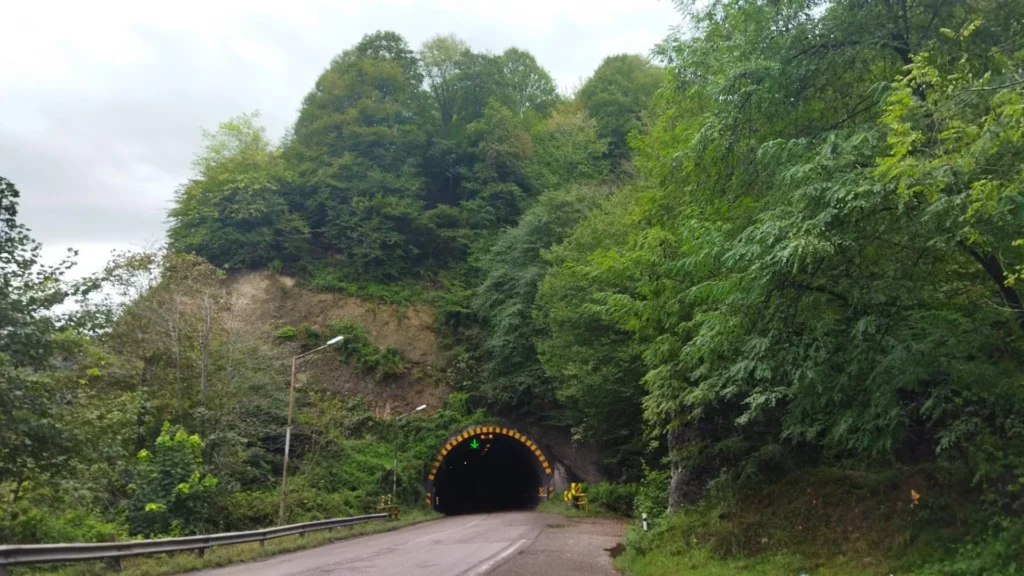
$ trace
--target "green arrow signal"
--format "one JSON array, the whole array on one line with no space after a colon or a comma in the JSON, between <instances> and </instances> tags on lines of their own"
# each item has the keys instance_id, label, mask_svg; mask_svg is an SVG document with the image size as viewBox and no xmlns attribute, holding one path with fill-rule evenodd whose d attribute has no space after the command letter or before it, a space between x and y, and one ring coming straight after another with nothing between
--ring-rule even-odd
<instances>
[{"instance_id":1,"label":"green arrow signal","mask_svg":"<svg viewBox=\"0 0 1024 576\"><path fill-rule=\"evenodd\" d=\"M470 443L471 448L475 449L479 447L479 443L476 438L473 438Z\"/></svg>"}]
</instances>

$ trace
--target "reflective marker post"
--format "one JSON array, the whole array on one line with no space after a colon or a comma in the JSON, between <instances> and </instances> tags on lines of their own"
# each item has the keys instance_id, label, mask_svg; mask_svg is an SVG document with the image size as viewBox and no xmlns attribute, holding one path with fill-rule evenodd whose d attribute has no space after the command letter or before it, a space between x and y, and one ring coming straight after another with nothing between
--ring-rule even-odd
<instances>
[{"instance_id":1,"label":"reflective marker post","mask_svg":"<svg viewBox=\"0 0 1024 576\"><path fill-rule=\"evenodd\" d=\"M643 531L648 531L648 518L647 513L642 513L642 519Z\"/></svg>"}]
</instances>

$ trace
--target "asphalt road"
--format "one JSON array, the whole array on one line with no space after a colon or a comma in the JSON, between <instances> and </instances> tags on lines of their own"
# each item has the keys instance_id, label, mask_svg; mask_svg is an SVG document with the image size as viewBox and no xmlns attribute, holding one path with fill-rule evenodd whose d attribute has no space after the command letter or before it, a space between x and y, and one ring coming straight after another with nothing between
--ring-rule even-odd
<instances>
[{"instance_id":1,"label":"asphalt road","mask_svg":"<svg viewBox=\"0 0 1024 576\"><path fill-rule=\"evenodd\" d=\"M603 576L616 574L608 550L619 542L624 525L620 521L597 519L571 520L555 515L532 512L510 512L497 514L454 516L386 533L364 536L304 551L285 554L260 561L193 573L208 576L316 576L340 574L387 576L514 576L540 574Z\"/></svg>"}]
</instances>

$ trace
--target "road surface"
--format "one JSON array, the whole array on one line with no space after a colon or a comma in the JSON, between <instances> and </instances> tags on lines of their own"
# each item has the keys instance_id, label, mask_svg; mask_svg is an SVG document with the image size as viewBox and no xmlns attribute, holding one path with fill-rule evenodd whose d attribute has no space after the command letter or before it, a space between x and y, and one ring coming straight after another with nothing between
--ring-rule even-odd
<instances>
[{"instance_id":1,"label":"road surface","mask_svg":"<svg viewBox=\"0 0 1024 576\"><path fill-rule=\"evenodd\" d=\"M317 576L341 574L388 576L523 576L537 574L604 576L616 575L608 550L619 543L624 526L621 521L602 519L568 519L555 515L532 512L508 512L493 514L448 517L390 532L359 537L304 551L285 554L259 561L198 572L204 576Z\"/></svg>"}]
</instances>

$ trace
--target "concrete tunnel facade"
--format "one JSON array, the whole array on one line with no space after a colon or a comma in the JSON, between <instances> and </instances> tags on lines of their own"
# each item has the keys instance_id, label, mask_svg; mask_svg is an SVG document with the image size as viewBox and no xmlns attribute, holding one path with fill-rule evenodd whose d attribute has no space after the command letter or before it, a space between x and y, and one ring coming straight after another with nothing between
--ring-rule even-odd
<instances>
[{"instance_id":1,"label":"concrete tunnel facade","mask_svg":"<svg viewBox=\"0 0 1024 576\"><path fill-rule=\"evenodd\" d=\"M534 508L553 492L553 469L549 459L534 441L516 429L502 426L473 426L451 434L433 460L425 484L427 504L437 511L448 515Z\"/></svg>"}]
</instances>

